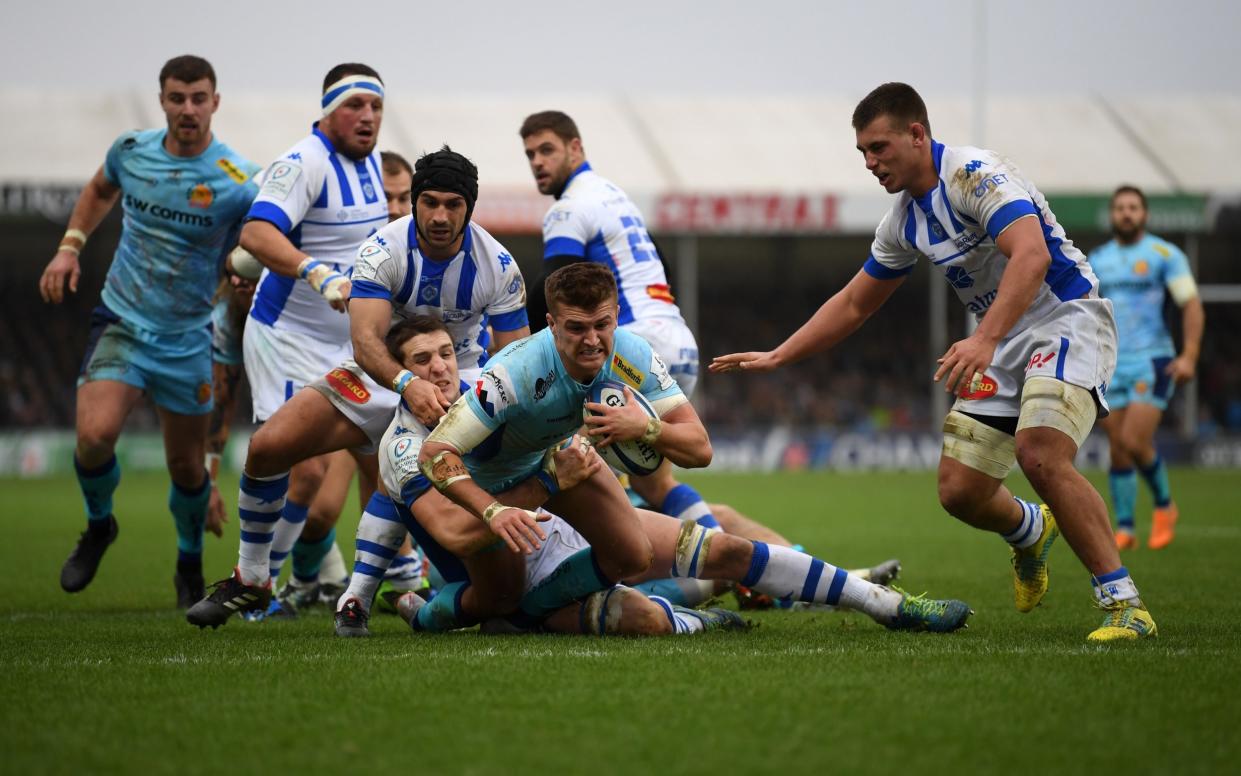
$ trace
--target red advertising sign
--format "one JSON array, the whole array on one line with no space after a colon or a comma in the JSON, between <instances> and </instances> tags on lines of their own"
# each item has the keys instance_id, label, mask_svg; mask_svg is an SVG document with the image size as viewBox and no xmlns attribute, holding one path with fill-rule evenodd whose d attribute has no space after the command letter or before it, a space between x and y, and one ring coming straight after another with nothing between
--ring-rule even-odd
<instances>
[{"instance_id":1,"label":"red advertising sign","mask_svg":"<svg viewBox=\"0 0 1241 776\"><path fill-rule=\"evenodd\" d=\"M830 232L838 230L838 197L830 194L683 194L663 194L657 198L652 226L655 231L722 233L802 233Z\"/></svg>"}]
</instances>

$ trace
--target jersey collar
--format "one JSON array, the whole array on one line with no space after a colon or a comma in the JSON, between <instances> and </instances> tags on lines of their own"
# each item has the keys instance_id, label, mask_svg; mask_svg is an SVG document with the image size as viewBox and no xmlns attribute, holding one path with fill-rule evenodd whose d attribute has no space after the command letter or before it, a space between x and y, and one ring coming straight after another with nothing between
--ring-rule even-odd
<instances>
[{"instance_id":1,"label":"jersey collar","mask_svg":"<svg viewBox=\"0 0 1241 776\"><path fill-rule=\"evenodd\" d=\"M416 225L411 214L411 221L408 233L411 248L418 251L426 261L438 266L446 266L463 255L472 256L473 242L473 234L470 223L466 223L461 249L452 258L445 260L432 259L421 252Z\"/></svg>"},{"instance_id":2,"label":"jersey collar","mask_svg":"<svg viewBox=\"0 0 1241 776\"><path fill-rule=\"evenodd\" d=\"M587 160L576 168L566 181L562 189L560 194L555 197L559 199L569 187L574 179L583 172L592 171L592 168Z\"/></svg>"},{"instance_id":3,"label":"jersey collar","mask_svg":"<svg viewBox=\"0 0 1241 776\"><path fill-rule=\"evenodd\" d=\"M319 122L317 121L312 124L312 134L318 137L330 154L335 154L336 150L333 143L331 141L319 128Z\"/></svg>"}]
</instances>

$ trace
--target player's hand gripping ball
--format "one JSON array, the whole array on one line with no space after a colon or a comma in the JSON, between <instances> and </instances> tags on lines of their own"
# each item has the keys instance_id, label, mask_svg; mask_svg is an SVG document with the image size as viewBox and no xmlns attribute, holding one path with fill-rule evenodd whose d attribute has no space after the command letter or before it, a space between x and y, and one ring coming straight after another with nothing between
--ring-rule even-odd
<instances>
[{"instance_id":1,"label":"player's hand gripping ball","mask_svg":"<svg viewBox=\"0 0 1241 776\"><path fill-rule=\"evenodd\" d=\"M597 451L612 468L618 471L640 476L648 475L654 472L663 461L663 456L654 446L639 439L616 441L602 448L596 447ZM589 391L585 401L612 407L626 406L625 385L612 381L598 381ZM657 417L655 410L642 394L636 391L629 392L634 400L649 417ZM584 417L603 414L583 408ZM599 441L592 437L593 442Z\"/></svg>"}]
</instances>

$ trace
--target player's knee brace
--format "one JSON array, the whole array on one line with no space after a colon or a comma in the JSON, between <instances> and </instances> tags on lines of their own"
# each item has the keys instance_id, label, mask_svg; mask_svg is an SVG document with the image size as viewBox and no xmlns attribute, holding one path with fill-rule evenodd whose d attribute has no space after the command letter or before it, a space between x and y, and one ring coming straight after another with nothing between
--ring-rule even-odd
<instances>
[{"instance_id":1,"label":"player's knee brace","mask_svg":"<svg viewBox=\"0 0 1241 776\"><path fill-rule=\"evenodd\" d=\"M580 625L583 633L598 636L620 633L624 598L635 592L621 584L593 593L583 601L580 612Z\"/></svg>"},{"instance_id":2,"label":"player's knee brace","mask_svg":"<svg viewBox=\"0 0 1241 776\"><path fill-rule=\"evenodd\" d=\"M1014 437L991 427L972 417L954 410L946 417L943 428L944 437L942 455L960 462L973 469L997 479L1004 479L1015 465L1016 458Z\"/></svg>"},{"instance_id":3,"label":"player's knee brace","mask_svg":"<svg viewBox=\"0 0 1241 776\"><path fill-rule=\"evenodd\" d=\"M1053 428L1067 434L1079 448L1087 437L1095 422L1097 411L1094 399L1089 390L1057 379L1040 375L1029 378L1023 387L1020 414L1017 427L1018 431L1026 428L1041 427Z\"/></svg>"},{"instance_id":4,"label":"player's knee brace","mask_svg":"<svg viewBox=\"0 0 1241 776\"><path fill-rule=\"evenodd\" d=\"M682 521L677 540L672 573L672 577L699 577L705 567L712 537L720 530L706 527L691 521Z\"/></svg>"}]
</instances>

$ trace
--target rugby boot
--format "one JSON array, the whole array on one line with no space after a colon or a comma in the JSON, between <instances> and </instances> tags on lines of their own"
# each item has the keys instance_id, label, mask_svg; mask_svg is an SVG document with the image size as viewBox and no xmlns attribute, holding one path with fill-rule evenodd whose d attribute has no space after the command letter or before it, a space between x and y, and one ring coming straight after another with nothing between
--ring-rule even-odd
<instances>
[{"instance_id":1,"label":"rugby boot","mask_svg":"<svg viewBox=\"0 0 1241 776\"><path fill-rule=\"evenodd\" d=\"M1132 531L1125 529L1118 529L1114 535L1116 548L1121 551L1137 549L1138 543Z\"/></svg>"},{"instance_id":2,"label":"rugby boot","mask_svg":"<svg viewBox=\"0 0 1241 776\"><path fill-rule=\"evenodd\" d=\"M235 614L266 610L271 600L271 588L270 581L263 585L247 585L242 582L239 569L235 568L232 576L214 583L212 593L189 609L186 614L187 621L202 628L208 627L217 628L227 622L229 618Z\"/></svg>"},{"instance_id":3,"label":"rugby boot","mask_svg":"<svg viewBox=\"0 0 1241 776\"><path fill-rule=\"evenodd\" d=\"M952 599L944 600L928 599L924 594L913 596L898 588L891 588L902 595L897 613L891 622L885 624L890 630L943 632L949 632L968 626L966 621L974 612L968 605L961 601Z\"/></svg>"},{"instance_id":4,"label":"rugby boot","mask_svg":"<svg viewBox=\"0 0 1241 776\"><path fill-rule=\"evenodd\" d=\"M691 616L702 622L704 631L720 630L735 631L745 631L751 629L751 623L743 618L737 611L716 607L699 610L676 605L671 606L675 612L684 616Z\"/></svg>"},{"instance_id":5,"label":"rugby boot","mask_svg":"<svg viewBox=\"0 0 1241 776\"><path fill-rule=\"evenodd\" d=\"M1148 547L1155 550L1164 548L1173 540L1175 525L1179 515L1175 502L1170 502L1168 506L1155 508L1152 517L1152 530L1148 540Z\"/></svg>"},{"instance_id":6,"label":"rugby boot","mask_svg":"<svg viewBox=\"0 0 1241 776\"><path fill-rule=\"evenodd\" d=\"M82 532L75 548L70 554L62 567L60 581L62 589L70 593L82 591L93 580L101 560L108 546L116 539L119 528L114 516L108 515L107 526L98 528L90 527Z\"/></svg>"},{"instance_id":7,"label":"rugby boot","mask_svg":"<svg viewBox=\"0 0 1241 776\"><path fill-rule=\"evenodd\" d=\"M1013 547L1011 561L1014 573L1015 604L1018 611L1024 613L1032 611L1042 600L1048 587L1047 557L1055 540L1059 535L1059 530L1050 508L1045 504L1040 506L1044 523L1043 531L1038 541L1028 547L1021 549Z\"/></svg>"},{"instance_id":8,"label":"rugby boot","mask_svg":"<svg viewBox=\"0 0 1241 776\"><path fill-rule=\"evenodd\" d=\"M295 579L287 582L281 587L275 597L278 602L283 613L278 616L294 617L306 610L320 603L320 586L319 582L301 583ZM337 593L337 598L344 591L340 589ZM336 599L331 599L334 605Z\"/></svg>"},{"instance_id":9,"label":"rugby boot","mask_svg":"<svg viewBox=\"0 0 1241 776\"><path fill-rule=\"evenodd\" d=\"M335 634L340 637L367 637L371 635L368 626L369 615L356 598L350 598L342 609L336 612L334 618L334 626Z\"/></svg>"},{"instance_id":10,"label":"rugby boot","mask_svg":"<svg viewBox=\"0 0 1241 776\"><path fill-rule=\"evenodd\" d=\"M177 608L184 610L188 609L205 596L205 582L201 573L185 572L178 570L174 576L174 586L177 598Z\"/></svg>"},{"instance_id":11,"label":"rugby boot","mask_svg":"<svg viewBox=\"0 0 1241 776\"><path fill-rule=\"evenodd\" d=\"M396 601L396 608L399 616L413 629L413 622L416 617L418 611L426 604L426 600L413 591L402 594Z\"/></svg>"},{"instance_id":12,"label":"rugby boot","mask_svg":"<svg viewBox=\"0 0 1241 776\"><path fill-rule=\"evenodd\" d=\"M1098 604L1106 613L1103 623L1086 637L1088 641L1094 643L1108 643L1120 641L1130 641L1157 636L1157 627L1148 611L1137 599L1128 601L1116 601Z\"/></svg>"},{"instance_id":13,"label":"rugby boot","mask_svg":"<svg viewBox=\"0 0 1241 776\"><path fill-rule=\"evenodd\" d=\"M856 571L849 570L849 573L859 577L876 585L887 586L898 577L901 570L900 560L890 559L870 568Z\"/></svg>"}]
</instances>

